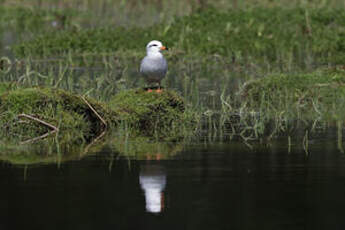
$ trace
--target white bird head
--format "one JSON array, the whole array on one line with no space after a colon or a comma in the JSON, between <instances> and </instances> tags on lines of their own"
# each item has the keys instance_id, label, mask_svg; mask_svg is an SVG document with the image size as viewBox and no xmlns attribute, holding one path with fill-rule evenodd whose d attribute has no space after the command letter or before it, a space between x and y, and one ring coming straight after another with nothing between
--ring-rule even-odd
<instances>
[{"instance_id":1,"label":"white bird head","mask_svg":"<svg viewBox=\"0 0 345 230\"><path fill-rule=\"evenodd\" d=\"M151 41L147 44L146 49L146 50L148 54L151 53L158 53L162 51L163 50L167 50L167 47L163 46L163 45L160 41L154 40L152 41Z\"/></svg>"}]
</instances>

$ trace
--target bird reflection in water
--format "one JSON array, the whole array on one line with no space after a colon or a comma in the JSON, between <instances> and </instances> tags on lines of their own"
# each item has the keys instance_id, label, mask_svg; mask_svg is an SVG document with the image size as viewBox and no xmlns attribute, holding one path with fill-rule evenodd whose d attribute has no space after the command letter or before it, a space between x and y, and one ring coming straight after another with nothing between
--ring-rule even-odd
<instances>
[{"instance_id":1,"label":"bird reflection in water","mask_svg":"<svg viewBox=\"0 0 345 230\"><path fill-rule=\"evenodd\" d=\"M145 161L141 167L139 179L141 187L144 191L146 204L146 211L150 213L159 213L163 212L164 208L164 191L166 184L166 175L165 171L164 166L161 165L159 161L147 160L149 161Z\"/></svg>"}]
</instances>

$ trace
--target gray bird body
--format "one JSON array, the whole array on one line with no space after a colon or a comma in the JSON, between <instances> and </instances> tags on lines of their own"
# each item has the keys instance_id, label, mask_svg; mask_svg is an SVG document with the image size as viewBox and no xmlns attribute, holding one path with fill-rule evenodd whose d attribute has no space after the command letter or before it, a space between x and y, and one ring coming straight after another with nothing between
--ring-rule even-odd
<instances>
[{"instance_id":1,"label":"gray bird body","mask_svg":"<svg viewBox=\"0 0 345 230\"><path fill-rule=\"evenodd\" d=\"M147 54L142 60L141 63L140 67L140 71L143 76L148 83L158 83L160 88L160 83L161 81L165 76L167 72L167 62L161 52L163 50L167 48L163 46L161 42L155 40L148 43L148 44L146 48Z\"/></svg>"},{"instance_id":2,"label":"gray bird body","mask_svg":"<svg viewBox=\"0 0 345 230\"><path fill-rule=\"evenodd\" d=\"M163 55L160 57L155 57L145 56L141 63L140 70L140 71L148 82L155 82L160 83L161 80L165 77L167 70L167 63Z\"/></svg>"}]
</instances>

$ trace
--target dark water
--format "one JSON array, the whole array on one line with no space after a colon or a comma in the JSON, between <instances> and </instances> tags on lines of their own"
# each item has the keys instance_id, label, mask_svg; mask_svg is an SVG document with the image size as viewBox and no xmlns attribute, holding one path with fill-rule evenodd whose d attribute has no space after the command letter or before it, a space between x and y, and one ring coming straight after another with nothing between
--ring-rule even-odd
<instances>
[{"instance_id":1,"label":"dark water","mask_svg":"<svg viewBox=\"0 0 345 230\"><path fill-rule=\"evenodd\" d=\"M1 187L0 204L0 229L276 229L345 229L345 156L338 150L335 141L310 143L308 156L299 144L293 145L289 154L285 141L268 146L250 149L242 143L197 144L185 146L181 152L170 158L150 157L151 160L138 160L117 156L116 151L106 148L97 154L75 161L67 162L60 165L16 166L3 162L0 166Z\"/></svg>"}]
</instances>

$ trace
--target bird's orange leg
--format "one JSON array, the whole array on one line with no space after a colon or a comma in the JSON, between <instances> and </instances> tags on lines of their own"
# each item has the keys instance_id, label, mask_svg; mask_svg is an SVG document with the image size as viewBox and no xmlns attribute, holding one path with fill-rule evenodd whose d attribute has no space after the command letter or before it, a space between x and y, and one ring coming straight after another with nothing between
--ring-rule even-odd
<instances>
[{"instance_id":1,"label":"bird's orange leg","mask_svg":"<svg viewBox=\"0 0 345 230\"><path fill-rule=\"evenodd\" d=\"M161 89L160 82L158 88L156 91L158 93L162 93L164 91Z\"/></svg>"},{"instance_id":2,"label":"bird's orange leg","mask_svg":"<svg viewBox=\"0 0 345 230\"><path fill-rule=\"evenodd\" d=\"M146 92L150 93L151 92L153 91L150 86L150 82L146 85L148 86Z\"/></svg>"}]
</instances>

